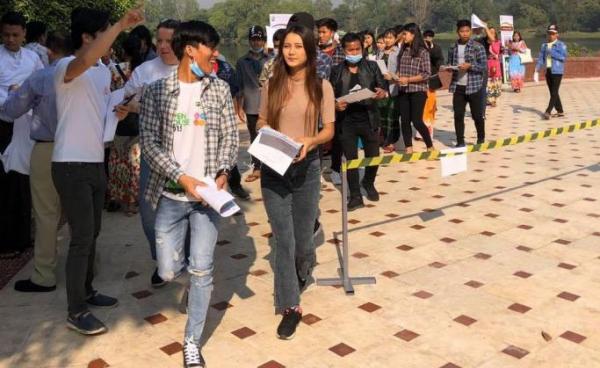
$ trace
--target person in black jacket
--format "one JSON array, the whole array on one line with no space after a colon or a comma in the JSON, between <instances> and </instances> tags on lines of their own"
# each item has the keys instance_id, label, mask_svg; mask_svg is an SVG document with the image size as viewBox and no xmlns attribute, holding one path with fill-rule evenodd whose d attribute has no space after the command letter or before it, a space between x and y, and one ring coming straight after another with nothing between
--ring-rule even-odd
<instances>
[{"instance_id":1,"label":"person in black jacket","mask_svg":"<svg viewBox=\"0 0 600 368\"><path fill-rule=\"evenodd\" d=\"M435 115L437 110L436 95L436 90L442 88L442 83L438 74L440 66L444 64L444 56L441 47L433 41L435 34L433 30L427 30L423 33L426 49L429 51L431 64L431 75L428 81L428 87L427 98L424 110L423 120L427 127L432 138L433 138L433 128L435 121Z\"/></svg>"},{"instance_id":2,"label":"person in black jacket","mask_svg":"<svg viewBox=\"0 0 600 368\"><path fill-rule=\"evenodd\" d=\"M344 101L336 101L336 127L337 139L341 139L344 154L347 160L358 159L358 137L362 140L366 157L377 157L379 153L378 139L379 115L375 100L386 98L388 86L376 63L363 58L363 47L361 37L355 33L348 33L343 38L341 43L345 54L345 62L333 67L330 79L336 98L367 88L376 93L373 98L349 104ZM359 183L359 172L354 169L347 172L350 195L347 210L351 211L364 206ZM373 166L365 168L365 174L361 184L367 193L367 199L374 201L379 201L379 194L375 188L374 183L378 167Z\"/></svg>"}]
</instances>

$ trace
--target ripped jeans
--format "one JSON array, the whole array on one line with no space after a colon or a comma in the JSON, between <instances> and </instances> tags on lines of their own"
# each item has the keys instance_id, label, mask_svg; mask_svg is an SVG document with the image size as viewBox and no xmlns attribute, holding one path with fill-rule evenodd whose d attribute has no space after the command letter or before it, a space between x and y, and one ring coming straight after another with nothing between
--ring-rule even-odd
<instances>
[{"instance_id":1,"label":"ripped jeans","mask_svg":"<svg viewBox=\"0 0 600 368\"><path fill-rule=\"evenodd\" d=\"M197 202L187 202L175 200L162 196L159 201L156 213L156 220L155 224L157 259L159 276L166 281L171 281L181 273L185 266L185 242L188 225L191 231L190 236L190 255L187 270L191 274L188 302L188 318L185 330L185 337L192 337L196 343L199 343L204 327L213 286L213 260L215 247L218 236L218 229L220 217L213 209L204 206Z\"/></svg>"}]
</instances>

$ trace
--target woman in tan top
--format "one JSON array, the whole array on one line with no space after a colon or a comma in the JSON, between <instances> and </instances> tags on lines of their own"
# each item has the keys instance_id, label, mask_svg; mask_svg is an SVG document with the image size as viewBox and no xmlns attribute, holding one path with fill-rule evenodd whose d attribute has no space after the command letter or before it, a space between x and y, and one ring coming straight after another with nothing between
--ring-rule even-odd
<instances>
[{"instance_id":1,"label":"woman in tan top","mask_svg":"<svg viewBox=\"0 0 600 368\"><path fill-rule=\"evenodd\" d=\"M283 318L277 330L278 336L283 339L292 339L302 316L300 304L300 294L306 285L316 261L315 247L313 239L314 224L317 216L320 193L320 162L317 147L333 138L334 133L335 103L333 89L328 81L319 79L316 71L317 51L313 31L300 26L290 26L286 31L273 67L273 75L262 89L258 128L268 126L290 137L303 144L301 151L286 173L282 176L264 165L261 171L261 183L263 200L275 240L274 257L275 303ZM323 124L322 130L318 130L319 119Z\"/></svg>"}]
</instances>

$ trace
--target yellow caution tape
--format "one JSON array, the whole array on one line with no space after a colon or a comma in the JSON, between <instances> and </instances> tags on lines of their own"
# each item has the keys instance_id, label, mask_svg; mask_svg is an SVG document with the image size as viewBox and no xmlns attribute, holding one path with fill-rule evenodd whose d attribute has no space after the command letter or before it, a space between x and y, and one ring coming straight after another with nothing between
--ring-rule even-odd
<instances>
[{"instance_id":1,"label":"yellow caution tape","mask_svg":"<svg viewBox=\"0 0 600 368\"><path fill-rule=\"evenodd\" d=\"M518 144L535 141L556 136L575 132L579 130L600 126L600 119L596 119L567 125L557 128L551 128L543 131L505 138L473 145L466 146L466 153L485 151ZM342 171L346 171L349 169L355 169L364 167L393 164L404 162L412 162L422 160L436 160L442 157L450 157L462 154L463 153L449 153L443 154L438 150L433 151L420 152L409 154L400 154L396 153L389 155L351 160L342 165Z\"/></svg>"}]
</instances>

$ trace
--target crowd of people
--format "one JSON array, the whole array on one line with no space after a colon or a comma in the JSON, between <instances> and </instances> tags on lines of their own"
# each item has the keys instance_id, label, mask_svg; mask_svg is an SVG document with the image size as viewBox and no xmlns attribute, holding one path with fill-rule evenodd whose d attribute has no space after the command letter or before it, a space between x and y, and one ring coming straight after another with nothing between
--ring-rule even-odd
<instances>
[{"instance_id":1,"label":"crowd of people","mask_svg":"<svg viewBox=\"0 0 600 368\"><path fill-rule=\"evenodd\" d=\"M312 281L311 275L316 263L314 236L319 229L319 206L322 156L331 155L332 181L339 183L342 158L356 159L361 148L366 158L394 152L401 136L405 153L413 153L413 127L429 151L435 149L433 138L436 109L436 91L442 88L441 73L449 73L457 147L465 147L465 110L468 103L477 133L477 145L485 142L485 105L495 105L501 89L501 46L493 27L473 30L469 20L457 21L457 41L449 48L446 59L431 29L424 32L414 23L390 28L377 35L370 31L349 32L339 39L337 21L327 18L316 20L305 12L293 14L286 29L277 30L273 37L274 50L266 49L266 30L257 24L248 30L249 51L235 62L235 68L219 52L220 34L209 24L199 21L163 20L153 33L143 25L143 10L133 9L112 25L107 12L80 7L71 12L70 35L48 30L41 21L27 22L22 14L10 11L1 17L0 76L0 150L3 154L0 175L0 248L3 258L14 257L31 245L31 208L35 224L33 273L29 279L16 281L14 288L20 292L50 292L56 290L57 236L64 216L71 232L66 265L67 326L84 335L104 333L108 328L90 312L90 307L116 307L118 299L98 292L93 286L96 240L101 230L103 210L115 211L121 208L128 217L139 213L155 267L150 283L157 289L187 271L190 275L187 297L188 319L184 335L183 354L186 367L203 367L205 363L199 348L213 285L213 260L221 216L205 202L198 190L214 180L218 189L228 189L237 197L248 200L249 194L242 186L238 162L238 121L245 122L252 141L263 126L274 129L302 143L300 152L283 176L255 158L246 182L260 181L264 205L274 236L275 305L282 318L276 333L282 339L293 339L302 316L301 294ZM535 70L545 70L551 98L544 117L549 118L553 109L563 115L559 92L567 48L558 38L558 28L551 24ZM348 170L348 211L364 207L362 192L370 202L380 200L375 184L378 166L367 167L362 181L357 170ZM511 85L516 93L523 89L524 69L521 57L528 48L517 31L508 47ZM366 88L374 92L373 98L347 104L341 97ZM114 114L119 121L114 139L105 142L105 121ZM107 108L111 92L123 88L125 99L112 110ZM132 27L118 43L118 36Z\"/></svg>"}]
</instances>

